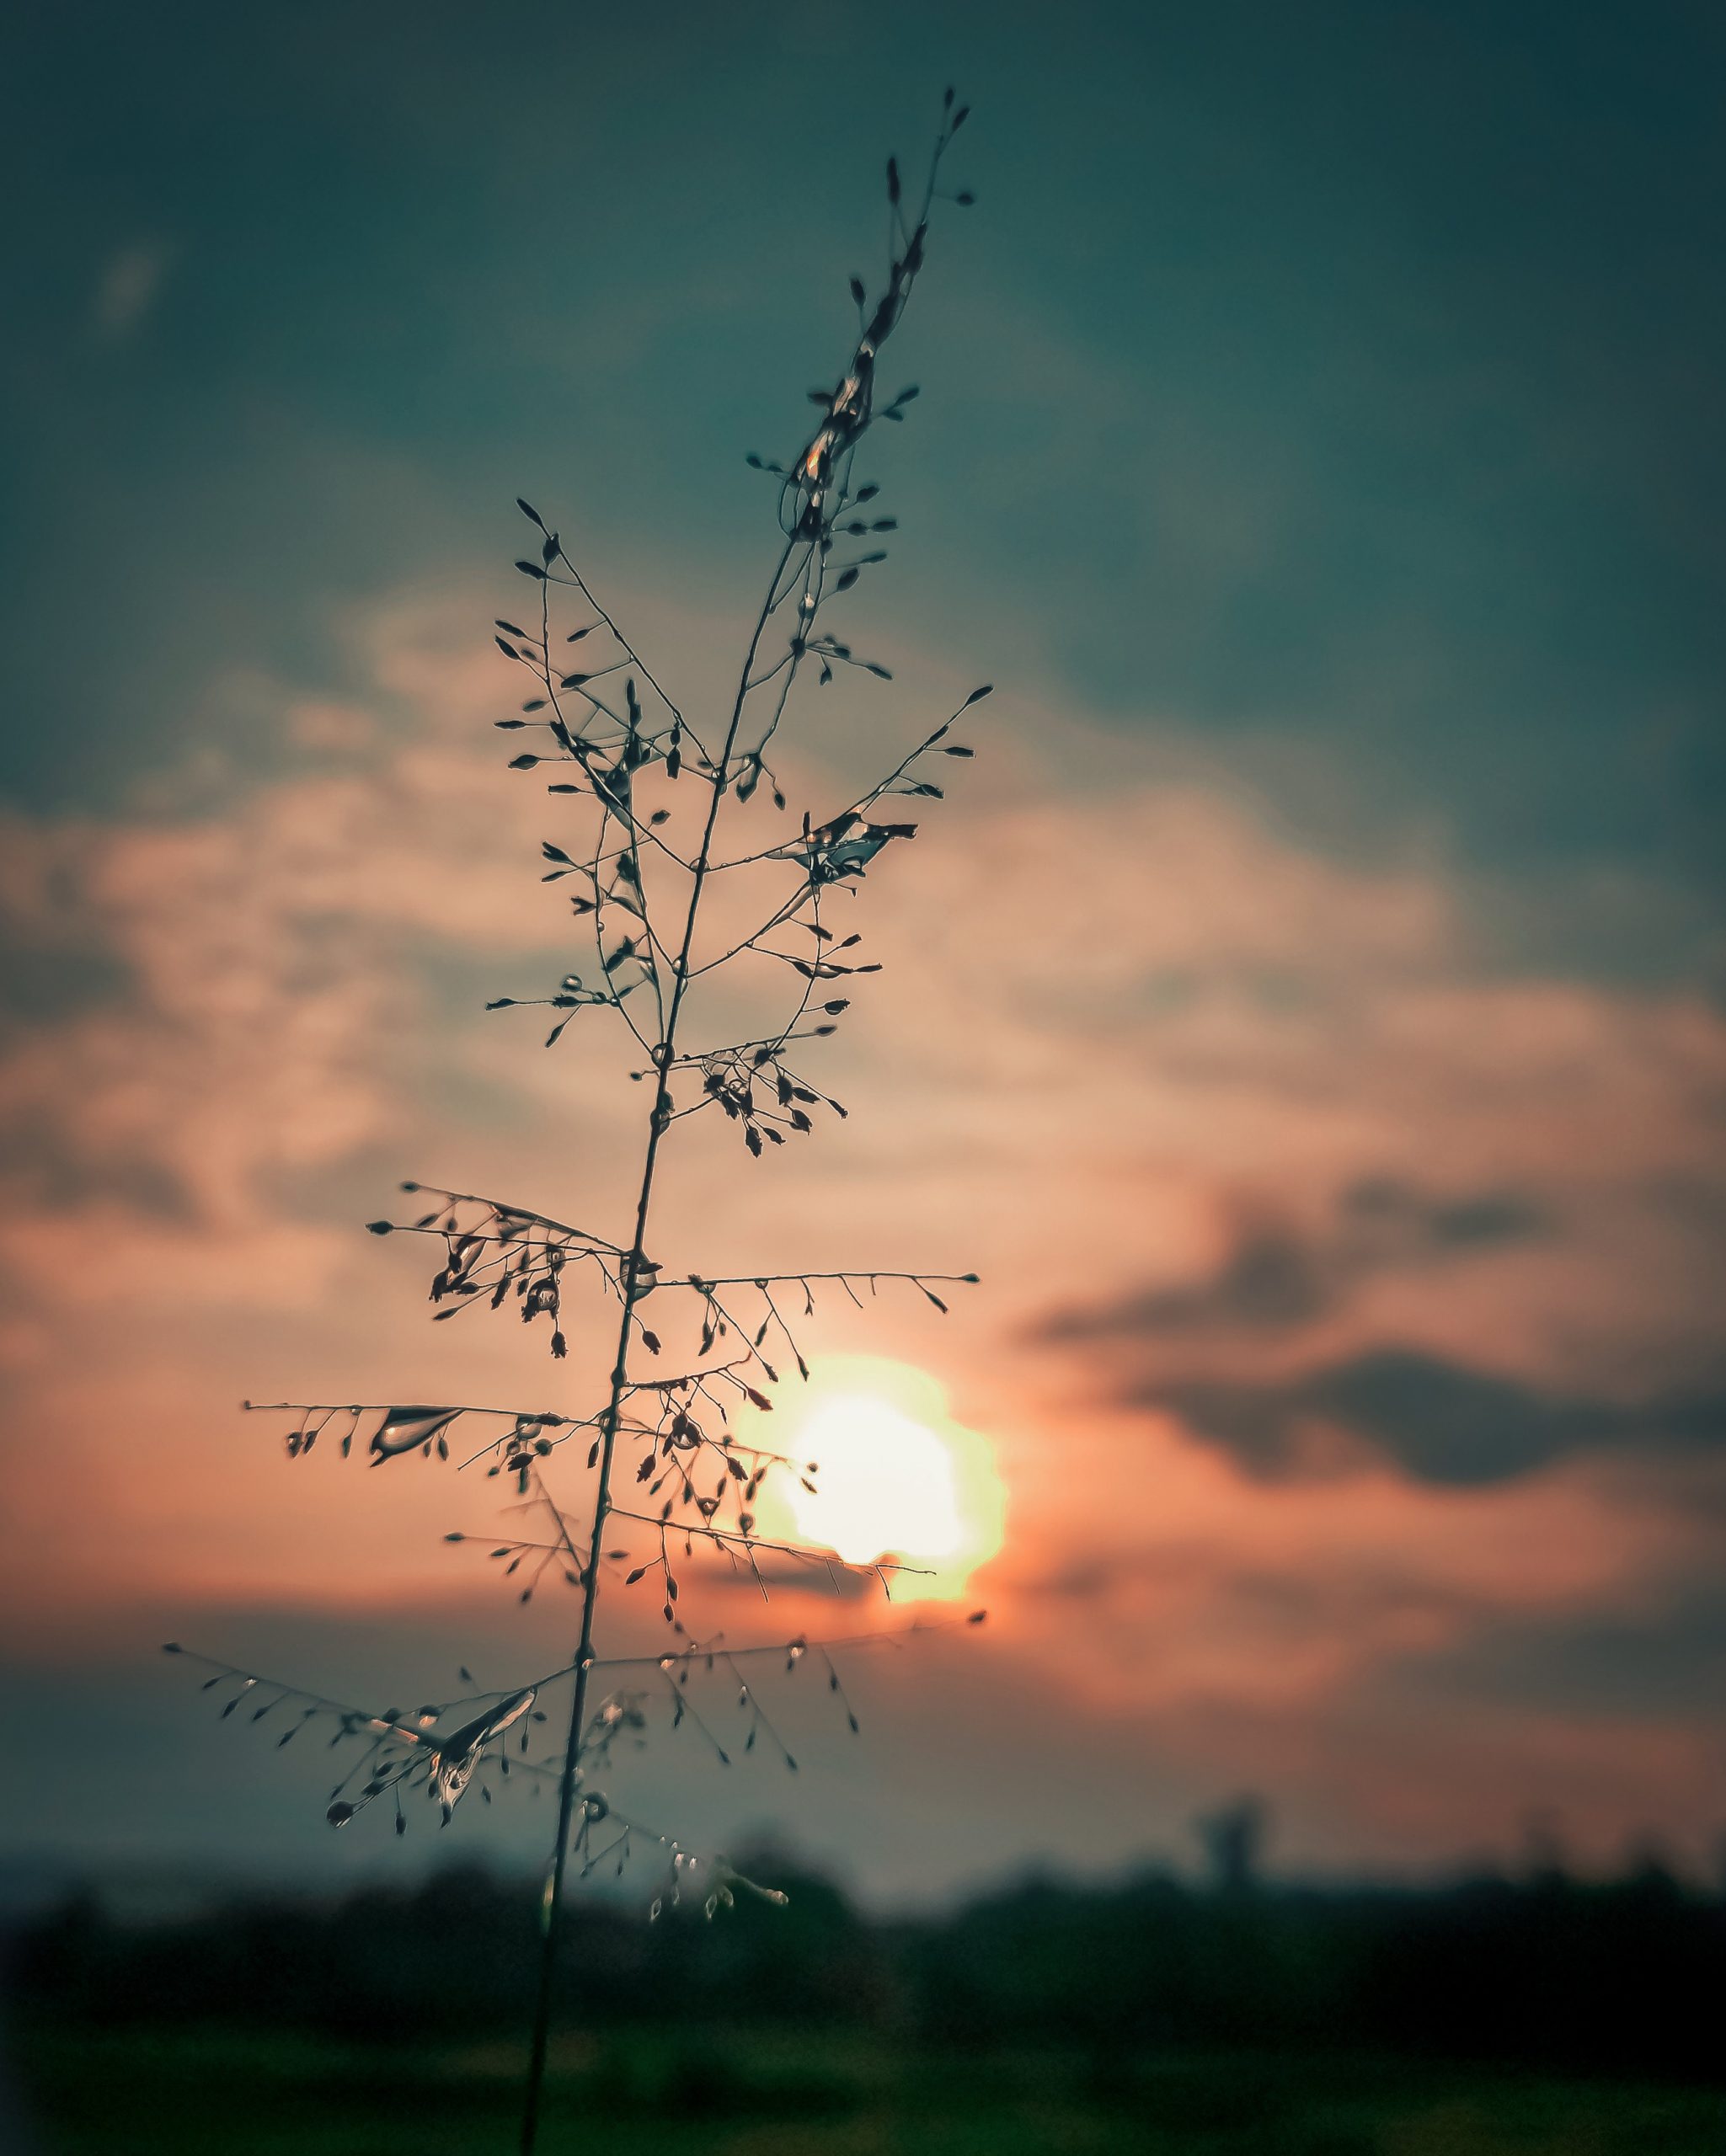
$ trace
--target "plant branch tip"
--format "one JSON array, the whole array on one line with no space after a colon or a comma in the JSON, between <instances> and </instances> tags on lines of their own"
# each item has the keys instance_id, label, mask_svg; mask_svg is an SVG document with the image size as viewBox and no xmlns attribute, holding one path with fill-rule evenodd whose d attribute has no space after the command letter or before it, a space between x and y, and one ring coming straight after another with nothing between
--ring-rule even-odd
<instances>
[{"instance_id":1,"label":"plant branch tip","mask_svg":"<svg viewBox=\"0 0 1726 2156\"><path fill-rule=\"evenodd\" d=\"M464 1666L459 1697L378 1712L163 1642L161 1652L191 1661L220 1717L263 1724L279 1748L313 1728L347 1756L323 1816L344 1828L380 1800L405 1833L404 1793L428 1797L446 1823L469 1790L487 1806L513 1785L555 1797L520 2148L532 2156L537 2139L569 1881L646 1856L665 1869L647 1917L678 1907L701 1863L708 1917L745 1891L779 1907L788 1897L617 1811L600 1786L612 1762L655 1730L691 1730L726 1766L758 1746L800 1771L760 1694L812 1658L852 1733L859 1730L832 1656L986 1621L982 1608L928 1622L895 1604L890 1575L932 1572L890 1556L856 1564L813 1541L763 1535L760 1494L791 1480L824 1493L795 1434L781 1453L750 1442L783 1373L810 1381L829 1304L842 1295L858 1310L900 1283L946 1313L950 1284L979 1284L980 1274L876 1269L718 1277L664 1267L649 1255L672 1134L697 1114L756 1164L843 1123L849 1112L810 1075L824 1043L863 1018L882 966L831 916L898 867L921 825L895 818L906 800L942 801L935 754L965 762L976 752L948 730L994 687L983 683L916 745L849 805L820 818L787 800L808 695L850 674L888 684L893 670L847 642L828 608L860 606L900 523L869 509L882 487L855 468L864 444L907 419L920 395L914 382L886 394L881 369L925 268L935 204L971 206L970 190L940 184L942 163L970 110L948 85L923 169L887 158L884 264L848 280L856 321L794 454L747 461L777 480L776 558L715 716L693 725L559 535L525 494L515 504L534 535L516 567L531 591L494 624L489 659L518 666L497 729L542 733L508 768L550 772L536 870L569 943L547 993L490 996L486 1009L549 1011L522 1039L526 1053L609 1028L638 1086L639 1168L611 1236L479 1194L403 1180L404 1219L363 1221L367 1235L417 1236L431 1251L433 1322L480 1307L512 1317L560 1364L590 1355L595 1389L558 1412L439 1401L442 1381L413 1382L388 1401L242 1403L243 1412L282 1414L286 1454L452 1461L512 1478L516 1492L490 1553L523 1604L542 1583L574 1589L580 1628L563 1664L512 1689L479 1690ZM687 1630L690 1602L719 1556L762 1598L808 1567L874 1577L890 1608L882 1630L738 1645ZM599 1598L653 1576L662 1588L671 1652L607 1657L595 1643ZM739 1022L708 982L758 983L761 1004ZM704 1720L708 1683L729 1691L742 1736ZM560 1685L558 1727L542 1737L548 1689ZM575 1203L600 1219L608 1178ZM680 1587L678 1567L702 1548L709 1560ZM489 1536L448 1529L444 1543L484 1545ZM564 1494L564 1474L581 1475L580 1506ZM649 1356L681 1372L644 1380ZM709 903L719 890L741 894L733 911Z\"/></svg>"}]
</instances>

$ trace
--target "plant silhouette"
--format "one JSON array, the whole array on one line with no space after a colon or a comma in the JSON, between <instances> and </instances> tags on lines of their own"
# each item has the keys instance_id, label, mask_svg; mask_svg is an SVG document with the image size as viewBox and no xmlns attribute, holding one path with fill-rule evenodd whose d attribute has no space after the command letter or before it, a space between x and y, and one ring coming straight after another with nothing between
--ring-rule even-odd
<instances>
[{"instance_id":1,"label":"plant silhouette","mask_svg":"<svg viewBox=\"0 0 1726 2156\"><path fill-rule=\"evenodd\" d=\"M916 389L880 397L877 371L922 271L935 203L972 199L940 189L943 162L968 113L948 90L922 191L908 193L895 160L888 163L889 267L877 297L853 277L858 330L836 387L815 392L818 424L789 465L749 459L778 480L777 552L726 710L696 716L675 702L538 510L520 502L535 545L517 564L537 601L528 621L498 620L495 643L532 691L500 728L533 738L510 768L549 774L550 795L572 798L580 835L543 844L543 880L566 887L573 921L593 956L543 997L500 997L488 1008L549 1007L548 1047L598 1012L626 1027L644 1058L641 1168L632 1219L609 1235L497 1198L409 1182L412 1218L371 1222L372 1233L423 1237L436 1253L430 1294L441 1321L480 1304L543 1326L553 1358L566 1357L565 1305L585 1290L615 1310L615 1348L603 1396L586 1412L436 1403L275 1403L263 1412L291 1415L286 1452L299 1460L321 1443L383 1466L409 1454L487 1465L542 1525L490 1548L525 1603L548 1578L575 1588L580 1616L569 1660L513 1687L381 1714L171 1645L206 1669L224 1716L275 1717L280 1746L321 1720L354 1759L328 1803L338 1827L387 1799L404 1830L403 1795L428 1793L445 1820L473 1787L486 1803L510 1770L555 1783L558 1817L546 1893L521 2148L535 2148L570 1864L584 1876L653 1850L665 1866L650 1913L697 1889L709 1916L740 1891L784 1897L614 1808L600 1779L617 1744L646 1728L656 1702L731 1757L695 1705L691 1676L710 1673L733 1684L746 1751L761 1741L796 1766L760 1698L755 1673L764 1663L817 1664L855 1729L826 1642L799 1637L739 1647L693 1636L680 1615L679 1553L716 1552L767 1589L761 1562L892 1574L759 1533L755 1507L767 1480L811 1468L742 1438L736 1409L766 1411L784 1364L809 1374L795 1330L825 1294L852 1299L902 1287L946 1310L943 1289L977 1277L874 1269L724 1276L674 1269L655 1255L653 1209L668 1138L689 1118L724 1118L756 1161L845 1109L806 1075L808 1057L842 1022L852 978L879 969L831 923L836 902L918 831L905 805L941 798L938 760L972 755L950 728L989 690L979 687L879 781L837 809L803 814L768 845L728 851L734 814L761 793L788 814L774 759L800 685L890 674L828 627L826 609L882 560L894 523L854 471L858 451L877 422L902 420ZM604 1657L595 1643L601 1582L609 1571L629 1588L655 1580L672 1645L658 1655ZM745 965L774 983L776 1017L747 1040L696 1038L698 987ZM717 888L750 894L766 878L773 889L742 931L704 939ZM568 1687L562 1743L537 1757L533 1733ZM695 1342L684 1366L665 1374L661 1329ZM922 1623L851 1636L849 1646L938 1629Z\"/></svg>"}]
</instances>

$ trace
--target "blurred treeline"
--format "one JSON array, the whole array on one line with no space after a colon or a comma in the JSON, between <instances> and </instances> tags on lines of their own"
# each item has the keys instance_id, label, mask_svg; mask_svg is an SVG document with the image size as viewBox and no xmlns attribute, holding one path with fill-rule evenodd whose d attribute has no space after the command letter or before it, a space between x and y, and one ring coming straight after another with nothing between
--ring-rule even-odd
<instances>
[{"instance_id":1,"label":"blurred treeline","mask_svg":"<svg viewBox=\"0 0 1726 2156\"><path fill-rule=\"evenodd\" d=\"M1098 2075L1159 2052L1365 2053L1698 2085L1725 2084L1726 1903L1651 1862L1613 1881L1580 1881L1557 1868L1423 1888L1274 1885L1227 1864L1208 1885L1155 1870L1106 1886L1029 1881L951 1910L889 1920L867 1919L829 1881L764 1855L758 1870L791 1892L783 1910L749 1900L705 1923L697 1900L647 1924L639 1907L594 1899L570 1927L559 2011L571 2028L769 2026L842 2031L981 2055L1037 2044L1092 2055ZM13 1941L13 1994L30 2019L87 2031L195 2024L358 2042L431 2042L521 2031L537 1944L534 1886L461 1864L409 1886L369 1885L334 1901L260 1895L167 1919L125 1921L84 1894L38 1918Z\"/></svg>"}]
</instances>

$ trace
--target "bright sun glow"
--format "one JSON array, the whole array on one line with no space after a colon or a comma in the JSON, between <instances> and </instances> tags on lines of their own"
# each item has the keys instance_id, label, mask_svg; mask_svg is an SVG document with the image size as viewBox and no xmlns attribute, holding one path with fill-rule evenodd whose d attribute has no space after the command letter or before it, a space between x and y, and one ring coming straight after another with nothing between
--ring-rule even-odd
<instances>
[{"instance_id":1,"label":"bright sun glow","mask_svg":"<svg viewBox=\"0 0 1726 2156\"><path fill-rule=\"evenodd\" d=\"M756 1441L793 1454L814 1488L788 1470L770 1476L762 1491L761 1531L833 1552L852 1565L896 1560L910 1569L892 1577L895 1600L962 1595L970 1573L1001 1546L1005 1496L987 1439L951 1422L938 1385L919 1371L881 1359L818 1360L807 1385L781 1387L772 1431L762 1428Z\"/></svg>"},{"instance_id":2,"label":"bright sun glow","mask_svg":"<svg viewBox=\"0 0 1726 2156\"><path fill-rule=\"evenodd\" d=\"M826 1545L851 1563L867 1563L888 1550L943 1559L954 1554L965 1540L952 1454L938 1434L879 1397L859 1394L836 1396L812 1408L799 1424L797 1444L818 1461L818 1485L813 1492L799 1484L787 1492L801 1539Z\"/></svg>"}]
</instances>

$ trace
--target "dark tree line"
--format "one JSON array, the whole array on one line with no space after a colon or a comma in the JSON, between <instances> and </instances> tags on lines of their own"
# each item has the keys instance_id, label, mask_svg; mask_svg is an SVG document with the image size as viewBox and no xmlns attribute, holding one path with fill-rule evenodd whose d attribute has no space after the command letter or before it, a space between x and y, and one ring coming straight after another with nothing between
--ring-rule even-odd
<instances>
[{"instance_id":1,"label":"dark tree line","mask_svg":"<svg viewBox=\"0 0 1726 2156\"><path fill-rule=\"evenodd\" d=\"M740 1906L724 1926L681 1909L646 1927L633 1912L594 1899L558 1971L556 2018L566 2026L677 2023L692 2031L759 2025L857 2029L948 2051L1051 2045L1093 2054L1102 2072L1177 2052L1364 2052L1726 2084L1718 2018L1726 1991L1726 1904L1651 1865L1610 1882L1585 1882L1554 1870L1531 1878L1483 1877L1428 1889L1209 1885L1152 1870L1113 1886L1029 1881L948 1913L871 1922L824 1879L795 1874L779 1859L790 1900L781 1910ZM128 1924L83 1897L38 1919L13 1943L12 1991L18 2012L64 2026L223 2024L367 2041L430 2041L519 2028L531 1977L536 1893L531 1884L462 1865L411 1886L368 1886L332 1903L259 1895L168 1922Z\"/></svg>"}]
</instances>

